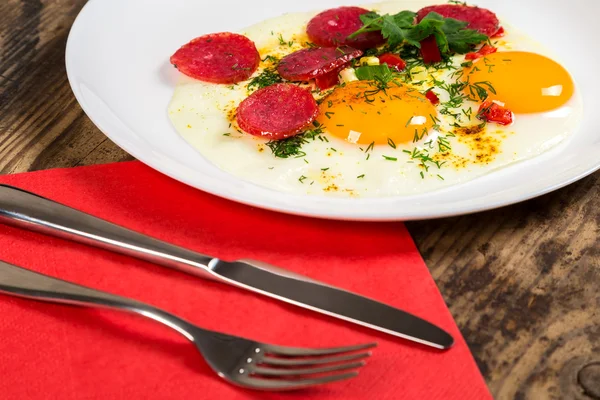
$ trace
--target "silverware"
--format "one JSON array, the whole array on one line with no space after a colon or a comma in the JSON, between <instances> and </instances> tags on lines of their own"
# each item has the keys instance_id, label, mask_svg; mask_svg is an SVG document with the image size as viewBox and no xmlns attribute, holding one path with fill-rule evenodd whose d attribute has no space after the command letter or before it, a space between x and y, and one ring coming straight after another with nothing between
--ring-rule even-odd
<instances>
[{"instance_id":1,"label":"silverware","mask_svg":"<svg viewBox=\"0 0 600 400\"><path fill-rule=\"evenodd\" d=\"M314 311L439 349L451 348L454 341L451 335L429 322L403 311L373 300L314 280L259 261L251 260L241 260L229 262L205 255L152 238L17 188L0 184L0 221L27 229L80 242L131 256L193 275L217 281L258 293Z\"/></svg>"},{"instance_id":2,"label":"silverware","mask_svg":"<svg viewBox=\"0 0 600 400\"><path fill-rule=\"evenodd\" d=\"M177 331L193 343L209 365L221 377L233 384L244 387L261 390L293 390L348 379L358 375L357 369L365 365L363 360L372 353L363 351L376 346L374 343L345 347L314 349L289 347L267 344L217 332L203 329L168 312L144 303L71 283L25 269L0 261L0 293L21 297L50 302L92 307L108 308L137 314L161 323Z\"/></svg>"}]
</instances>

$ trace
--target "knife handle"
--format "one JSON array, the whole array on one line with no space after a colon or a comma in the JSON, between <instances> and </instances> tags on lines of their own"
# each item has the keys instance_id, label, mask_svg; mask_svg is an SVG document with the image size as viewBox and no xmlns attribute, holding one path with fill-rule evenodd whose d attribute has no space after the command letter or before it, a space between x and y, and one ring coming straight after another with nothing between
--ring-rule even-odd
<instances>
[{"instance_id":1,"label":"knife handle","mask_svg":"<svg viewBox=\"0 0 600 400\"><path fill-rule=\"evenodd\" d=\"M17 226L21 228L63 238L130 256L183 272L210 279L219 280L210 270L209 263L214 258L177 246L162 241L125 228L37 195L8 185L0 185L0 222Z\"/></svg>"}]
</instances>

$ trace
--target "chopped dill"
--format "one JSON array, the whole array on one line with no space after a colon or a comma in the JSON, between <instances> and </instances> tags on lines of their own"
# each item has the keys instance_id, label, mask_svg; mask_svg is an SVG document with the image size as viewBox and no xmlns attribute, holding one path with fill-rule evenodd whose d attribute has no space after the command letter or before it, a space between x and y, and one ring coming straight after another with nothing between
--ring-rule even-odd
<instances>
[{"instance_id":1,"label":"chopped dill","mask_svg":"<svg viewBox=\"0 0 600 400\"><path fill-rule=\"evenodd\" d=\"M251 80L247 87L250 90L257 89L261 89L278 83L282 83L283 81L282 77L273 69L271 68L266 68L263 72Z\"/></svg>"},{"instance_id":2,"label":"chopped dill","mask_svg":"<svg viewBox=\"0 0 600 400\"><path fill-rule=\"evenodd\" d=\"M278 64L280 60L279 59L279 58L269 55L268 55L263 59L260 61L265 62L270 62L274 64Z\"/></svg>"},{"instance_id":3,"label":"chopped dill","mask_svg":"<svg viewBox=\"0 0 600 400\"><path fill-rule=\"evenodd\" d=\"M483 82L477 82L469 85L469 91L471 95L473 100L477 101L478 100L485 101L489 96L489 92L496 94L496 91L492 85L488 80Z\"/></svg>"},{"instance_id":4,"label":"chopped dill","mask_svg":"<svg viewBox=\"0 0 600 400\"><path fill-rule=\"evenodd\" d=\"M451 147L449 142L447 139L447 138L441 136L439 137L438 138L438 149L440 153L445 153L451 150Z\"/></svg>"},{"instance_id":5,"label":"chopped dill","mask_svg":"<svg viewBox=\"0 0 600 400\"><path fill-rule=\"evenodd\" d=\"M322 127L316 120L313 124L314 128L306 131L298 135L282 140L272 140L266 143L271 150L274 156L278 158L301 158L306 156L306 152L302 151L302 146L312 140L321 139L324 132Z\"/></svg>"}]
</instances>

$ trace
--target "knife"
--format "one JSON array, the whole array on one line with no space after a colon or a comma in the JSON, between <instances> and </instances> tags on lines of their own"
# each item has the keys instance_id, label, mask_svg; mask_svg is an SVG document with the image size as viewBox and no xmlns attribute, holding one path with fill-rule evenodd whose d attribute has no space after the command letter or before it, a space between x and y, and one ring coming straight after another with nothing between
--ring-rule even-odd
<instances>
[{"instance_id":1,"label":"knife","mask_svg":"<svg viewBox=\"0 0 600 400\"><path fill-rule=\"evenodd\" d=\"M438 349L449 349L454 342L451 335L433 324L399 309L263 262L252 260L225 261L170 244L125 228L21 189L6 185L0 185L0 222L86 244L134 257L199 277L224 283L270 297L278 300Z\"/></svg>"}]
</instances>

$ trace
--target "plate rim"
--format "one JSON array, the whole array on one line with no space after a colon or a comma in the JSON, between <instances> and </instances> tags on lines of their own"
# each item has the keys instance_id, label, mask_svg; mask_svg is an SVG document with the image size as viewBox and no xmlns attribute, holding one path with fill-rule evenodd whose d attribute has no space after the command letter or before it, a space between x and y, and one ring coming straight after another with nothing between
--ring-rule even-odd
<instances>
[{"instance_id":1,"label":"plate rim","mask_svg":"<svg viewBox=\"0 0 600 400\"><path fill-rule=\"evenodd\" d=\"M207 185L199 185L171 171L166 165L146 159L143 154L139 154L135 146L130 146L118 135L113 135L103 122L94 117L94 112L88 108L81 92L77 87L75 75L70 61L73 48L74 34L88 10L101 0L89 0L78 13L69 31L65 49L65 62L67 78L72 91L79 105L86 115L99 130L108 138L138 161L166 176L193 188L227 200L271 211L300 216L330 220L343 220L363 222L383 222L425 220L429 220L475 214L493 210L517 204L543 196L571 185L591 175L600 170L600 157L592 167L582 169L567 179L538 190L532 190L513 196L482 204L474 204L462 203L449 209L436 209L425 212L420 212L379 215L379 216L367 214L348 215L348 212L338 212L330 209L326 212L303 209L280 202L276 204L266 203L257 199L249 198L242 193L225 193ZM405 199L411 196L395 196L397 197L355 199L334 199L342 203L383 200L390 201L396 198L401 198ZM290 198L309 198L322 199L324 198L307 195L299 195L277 192L281 195ZM253 185L250 181L243 181Z\"/></svg>"}]
</instances>

